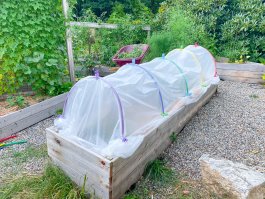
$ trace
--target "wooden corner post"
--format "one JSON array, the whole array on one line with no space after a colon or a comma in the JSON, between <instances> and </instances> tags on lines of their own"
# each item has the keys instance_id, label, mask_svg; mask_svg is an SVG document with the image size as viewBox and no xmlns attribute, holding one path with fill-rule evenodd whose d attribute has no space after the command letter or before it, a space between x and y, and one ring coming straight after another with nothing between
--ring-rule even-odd
<instances>
[{"instance_id":1,"label":"wooden corner post","mask_svg":"<svg viewBox=\"0 0 265 199\"><path fill-rule=\"evenodd\" d=\"M66 30L66 42L67 46L68 64L68 68L70 76L70 78L71 82L75 83L75 78L74 61L73 53L72 42L72 38L71 31L69 27L67 27ZM69 5L67 1L68 0L62 0L63 10L66 21L68 19L68 15Z\"/></svg>"}]
</instances>

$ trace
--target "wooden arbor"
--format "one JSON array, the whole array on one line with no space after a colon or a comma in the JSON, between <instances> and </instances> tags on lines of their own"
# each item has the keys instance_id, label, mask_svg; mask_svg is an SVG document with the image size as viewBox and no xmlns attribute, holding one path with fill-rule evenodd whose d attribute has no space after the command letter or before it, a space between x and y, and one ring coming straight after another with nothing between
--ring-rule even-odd
<instances>
[{"instance_id":1,"label":"wooden arbor","mask_svg":"<svg viewBox=\"0 0 265 199\"><path fill-rule=\"evenodd\" d=\"M74 61L72 39L71 32L70 28L67 28L66 33L67 54L68 58L68 68L71 82L75 83L75 78ZM89 22L66 22L66 25L70 27L72 26L76 26L90 28L96 29L100 28L113 29L117 29L118 27L118 25L117 24L113 24L101 23L101 24ZM64 15L67 20L69 18L68 14L69 9L69 5L67 0L63 0L62 2L63 6ZM149 39L151 30L150 26L144 26L142 29L146 31L147 31L147 36ZM131 26L134 27L136 26Z\"/></svg>"}]
</instances>

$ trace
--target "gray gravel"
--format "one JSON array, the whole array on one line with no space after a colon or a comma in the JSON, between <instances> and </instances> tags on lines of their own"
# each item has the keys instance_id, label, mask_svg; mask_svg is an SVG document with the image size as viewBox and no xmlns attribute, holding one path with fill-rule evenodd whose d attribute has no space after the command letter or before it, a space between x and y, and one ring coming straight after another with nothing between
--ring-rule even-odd
<instances>
[{"instance_id":1,"label":"gray gravel","mask_svg":"<svg viewBox=\"0 0 265 199\"><path fill-rule=\"evenodd\" d=\"M169 165L178 171L186 174L193 179L198 179L200 176L198 160L202 154L209 154L213 156L221 157L255 167L259 172L265 172L265 87L260 85L222 81L219 85L218 92L211 100L208 104L204 106L190 122L189 122L178 136L176 142L164 153Z\"/></svg>"},{"instance_id":2,"label":"gray gravel","mask_svg":"<svg viewBox=\"0 0 265 199\"><path fill-rule=\"evenodd\" d=\"M9 141L22 140L27 140L27 144L15 145L11 146L4 149L0 151L0 185L6 178L10 178L15 175L21 175L24 173L35 174L39 173L43 171L44 166L48 160L47 152L46 147L46 140L45 129L53 124L54 117L42 121L18 133L18 138Z\"/></svg>"}]
</instances>

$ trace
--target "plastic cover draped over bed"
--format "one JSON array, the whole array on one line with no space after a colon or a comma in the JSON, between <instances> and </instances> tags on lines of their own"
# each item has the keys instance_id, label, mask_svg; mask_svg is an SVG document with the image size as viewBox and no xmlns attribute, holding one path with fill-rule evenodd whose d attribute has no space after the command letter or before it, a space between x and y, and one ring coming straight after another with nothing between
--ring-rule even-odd
<instances>
[{"instance_id":1,"label":"plastic cover draped over bed","mask_svg":"<svg viewBox=\"0 0 265 199\"><path fill-rule=\"evenodd\" d=\"M120 68L116 73L102 78L97 75L84 78L75 84L69 93L65 105L63 115L55 120L55 126L59 129L59 133L63 134L74 141L85 147L93 148L105 156L117 157L121 157L125 158L131 156L141 143L145 132L144 128L158 122L166 117L171 108L177 104L180 107L197 100L206 90L210 84L216 84L219 80L216 74L216 70L215 61L210 52L201 46L191 45L183 49L176 49L170 52L166 55L143 64L128 64Z\"/></svg>"}]
</instances>

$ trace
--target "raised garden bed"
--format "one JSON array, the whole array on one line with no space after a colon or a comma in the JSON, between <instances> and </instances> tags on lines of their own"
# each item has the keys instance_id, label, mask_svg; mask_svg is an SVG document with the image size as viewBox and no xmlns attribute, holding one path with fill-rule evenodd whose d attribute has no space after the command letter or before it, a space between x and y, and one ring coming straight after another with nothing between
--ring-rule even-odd
<instances>
[{"instance_id":1,"label":"raised garden bed","mask_svg":"<svg viewBox=\"0 0 265 199\"><path fill-rule=\"evenodd\" d=\"M8 114L3 116L0 116L0 138L6 137L13 134L18 132L34 124L51 116L55 114L58 109L62 109L67 93L54 97L51 98L25 108Z\"/></svg>"},{"instance_id":2,"label":"raised garden bed","mask_svg":"<svg viewBox=\"0 0 265 199\"><path fill-rule=\"evenodd\" d=\"M85 179L86 181L85 185L86 191L95 193L98 197L105 199L118 199L135 183L136 183L143 173L146 166L149 162L157 158L171 143L170 137L173 132L178 133L182 130L185 125L197 112L203 105L207 103L217 90L217 85L212 85L207 90L200 98L198 101L179 108L174 108L169 112L169 116L165 118L160 122L143 130L147 132L144 137L144 139L140 146L133 155L126 159L120 158L111 158L105 157L99 154L92 149L85 148L70 140L57 132L56 128L52 127L47 129L47 136L48 154L57 165L62 168L71 179L80 186L83 186Z\"/></svg>"},{"instance_id":3,"label":"raised garden bed","mask_svg":"<svg viewBox=\"0 0 265 199\"><path fill-rule=\"evenodd\" d=\"M262 75L265 74L265 67L263 64L253 63L238 64L234 63L217 63L217 72L220 78L220 79L224 80L235 81L260 84L265 83L265 80L262 79Z\"/></svg>"}]
</instances>

